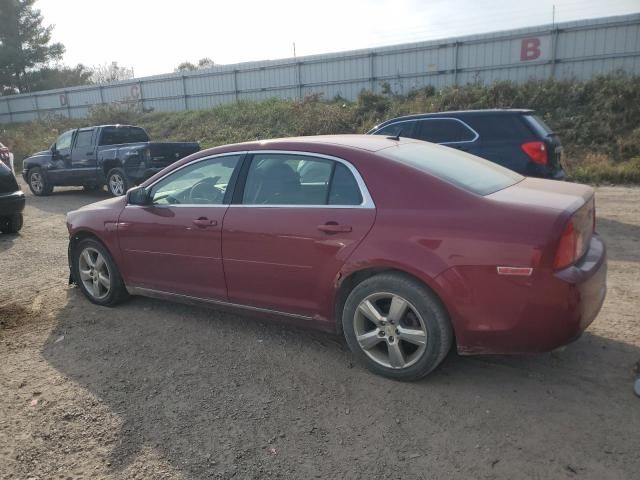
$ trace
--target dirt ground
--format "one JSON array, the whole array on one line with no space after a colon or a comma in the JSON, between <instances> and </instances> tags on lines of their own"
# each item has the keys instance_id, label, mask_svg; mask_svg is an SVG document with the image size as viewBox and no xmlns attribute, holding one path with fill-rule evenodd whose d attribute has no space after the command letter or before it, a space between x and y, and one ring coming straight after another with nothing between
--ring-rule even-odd
<instances>
[{"instance_id":1,"label":"dirt ground","mask_svg":"<svg viewBox=\"0 0 640 480\"><path fill-rule=\"evenodd\" d=\"M107 196L68 188L45 198L28 197L24 228L19 236L0 235L0 479L154 478L181 479L221 478L482 479L521 478L640 479L640 400L631 392L640 357L640 188L602 187L597 192L598 229L609 245L609 292L603 310L585 335L562 352L526 357L460 357L452 353L435 373L419 383L403 384L378 377L354 364L344 343L338 337L237 315L136 297L114 310L92 305L67 283L65 212Z\"/></svg>"}]
</instances>

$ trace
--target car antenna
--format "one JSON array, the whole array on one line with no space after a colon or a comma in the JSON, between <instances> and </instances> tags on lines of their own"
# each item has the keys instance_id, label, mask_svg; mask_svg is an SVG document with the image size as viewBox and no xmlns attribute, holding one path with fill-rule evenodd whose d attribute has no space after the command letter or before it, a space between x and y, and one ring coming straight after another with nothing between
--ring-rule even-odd
<instances>
[{"instance_id":1,"label":"car antenna","mask_svg":"<svg viewBox=\"0 0 640 480\"><path fill-rule=\"evenodd\" d=\"M402 129L399 129L396 135L388 136L386 137L387 139L399 141L400 140L400 136L402 132Z\"/></svg>"}]
</instances>

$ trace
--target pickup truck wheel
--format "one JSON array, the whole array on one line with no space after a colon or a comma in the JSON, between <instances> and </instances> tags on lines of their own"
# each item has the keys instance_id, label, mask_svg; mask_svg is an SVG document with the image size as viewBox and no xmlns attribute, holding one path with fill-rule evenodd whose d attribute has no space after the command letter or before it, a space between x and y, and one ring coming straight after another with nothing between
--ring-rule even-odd
<instances>
[{"instance_id":1,"label":"pickup truck wheel","mask_svg":"<svg viewBox=\"0 0 640 480\"><path fill-rule=\"evenodd\" d=\"M19 232L23 225L23 214L19 213L0 218L0 232L7 234L14 234Z\"/></svg>"},{"instance_id":2,"label":"pickup truck wheel","mask_svg":"<svg viewBox=\"0 0 640 480\"><path fill-rule=\"evenodd\" d=\"M33 194L37 196L45 196L50 194L53 190L53 186L49 184L49 183L42 169L38 167L34 167L28 171L28 181L29 187Z\"/></svg>"},{"instance_id":3,"label":"pickup truck wheel","mask_svg":"<svg viewBox=\"0 0 640 480\"><path fill-rule=\"evenodd\" d=\"M128 293L114 261L106 248L95 239L87 238L79 242L72 251L72 275L78 285L88 299L93 303L104 306L113 306L128 298Z\"/></svg>"},{"instance_id":4,"label":"pickup truck wheel","mask_svg":"<svg viewBox=\"0 0 640 480\"><path fill-rule=\"evenodd\" d=\"M107 188L109 192L112 196L121 196L125 194L129 187L124 171L120 168L113 168L108 172L107 177Z\"/></svg>"}]
</instances>

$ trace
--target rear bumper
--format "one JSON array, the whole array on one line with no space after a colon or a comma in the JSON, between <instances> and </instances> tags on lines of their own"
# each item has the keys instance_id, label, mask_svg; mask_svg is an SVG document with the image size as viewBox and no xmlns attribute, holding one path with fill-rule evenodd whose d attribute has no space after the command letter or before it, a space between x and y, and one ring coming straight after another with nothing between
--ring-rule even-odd
<instances>
[{"instance_id":1,"label":"rear bumper","mask_svg":"<svg viewBox=\"0 0 640 480\"><path fill-rule=\"evenodd\" d=\"M4 194L0 194L0 216L4 216L19 213L23 211L25 206L25 194L21 191L11 192L13 193Z\"/></svg>"},{"instance_id":2,"label":"rear bumper","mask_svg":"<svg viewBox=\"0 0 640 480\"><path fill-rule=\"evenodd\" d=\"M594 233L587 253L579 263L558 272L535 271L531 277L510 277L497 275L495 267L458 267L449 270L437 278L439 285L447 292L445 302L449 308L456 335L459 352L463 354L505 354L530 353L550 351L567 344L578 338L597 316L605 299L607 265L605 244Z\"/></svg>"}]
</instances>

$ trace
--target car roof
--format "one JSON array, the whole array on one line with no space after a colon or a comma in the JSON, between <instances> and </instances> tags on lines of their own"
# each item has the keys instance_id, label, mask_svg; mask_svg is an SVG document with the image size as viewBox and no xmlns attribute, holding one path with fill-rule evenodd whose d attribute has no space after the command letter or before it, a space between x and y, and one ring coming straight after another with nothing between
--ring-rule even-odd
<instances>
[{"instance_id":1,"label":"car roof","mask_svg":"<svg viewBox=\"0 0 640 480\"><path fill-rule=\"evenodd\" d=\"M477 110L463 110L425 113L415 114L397 117L387 120L377 125L379 127L393 122L426 118L451 117L460 118L483 115L498 115L529 114L534 113L534 110L528 109L481 109Z\"/></svg>"},{"instance_id":2,"label":"car roof","mask_svg":"<svg viewBox=\"0 0 640 480\"><path fill-rule=\"evenodd\" d=\"M130 128L136 128L143 129L143 127L138 126L134 125L122 124L105 124L103 125L95 125L77 128L77 130L82 130L98 128L104 128L108 127L123 128L123 127ZM72 129L70 130L74 130L76 129Z\"/></svg>"},{"instance_id":3,"label":"car roof","mask_svg":"<svg viewBox=\"0 0 640 480\"><path fill-rule=\"evenodd\" d=\"M310 151L317 150L317 147L326 146L342 147L344 149L362 150L371 152L375 152L402 143L413 143L417 140L406 138L394 139L380 135L376 136L357 134L344 134L342 135L328 135L293 137L272 139L239 143L217 147L206 150L200 152L208 155L214 153L221 153L229 151L254 150L293 150Z\"/></svg>"}]
</instances>

